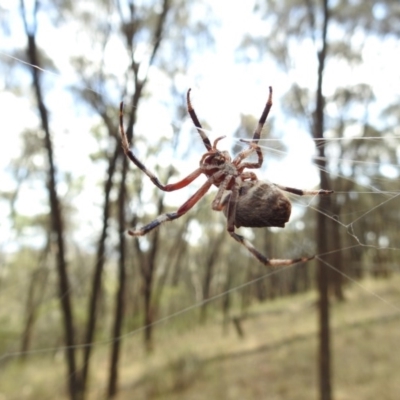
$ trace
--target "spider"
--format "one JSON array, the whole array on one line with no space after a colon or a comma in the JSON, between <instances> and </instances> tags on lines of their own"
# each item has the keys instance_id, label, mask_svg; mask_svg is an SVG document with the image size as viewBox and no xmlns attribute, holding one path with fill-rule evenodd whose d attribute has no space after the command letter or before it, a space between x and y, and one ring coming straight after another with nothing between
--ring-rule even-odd
<instances>
[{"instance_id":1,"label":"spider","mask_svg":"<svg viewBox=\"0 0 400 400\"><path fill-rule=\"evenodd\" d=\"M217 148L218 143L227 136L216 137L212 145L199 121L191 102L189 89L187 93L187 110L201 138L206 149L200 160L199 167L179 182L164 185L159 180L133 153L130 149L123 123L123 101L120 105L120 131L124 153L138 168L144 172L159 189L168 192L178 190L187 186L202 174L207 177L207 181L175 212L162 214L148 224L137 229L127 231L132 236L141 236L145 235L165 222L175 220L189 211L208 191L213 185L218 188L217 193L211 205L212 210L223 211L227 219L227 230L231 237L241 244L256 258L264 265L274 267L285 266L307 261L315 257L304 257L293 259L270 259L263 255L246 239L235 232L235 227L284 227L291 214L291 203L283 192L288 192L299 196L308 195L328 195L334 192L330 190L302 190L259 181L255 173L246 169L259 169L263 163L263 155L258 143L260 139L262 129L272 106L272 87L269 87L269 94L268 99L251 140L241 140L250 145L232 159L228 152ZM258 160L254 162L245 161L254 152Z\"/></svg>"}]
</instances>

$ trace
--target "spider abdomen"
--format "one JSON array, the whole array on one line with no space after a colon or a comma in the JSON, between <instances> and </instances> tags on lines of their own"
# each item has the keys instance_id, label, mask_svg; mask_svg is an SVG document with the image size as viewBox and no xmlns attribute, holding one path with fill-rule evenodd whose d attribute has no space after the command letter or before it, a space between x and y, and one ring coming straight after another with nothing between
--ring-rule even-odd
<instances>
[{"instance_id":1,"label":"spider abdomen","mask_svg":"<svg viewBox=\"0 0 400 400\"><path fill-rule=\"evenodd\" d=\"M234 223L236 227L284 227L286 222L289 220L291 212L291 203L278 187L272 184L258 181L245 181L239 192L239 197L236 206L235 218ZM233 205L230 200L231 194L229 193L225 198L223 202L224 206L223 211L226 217L227 215L228 207Z\"/></svg>"}]
</instances>

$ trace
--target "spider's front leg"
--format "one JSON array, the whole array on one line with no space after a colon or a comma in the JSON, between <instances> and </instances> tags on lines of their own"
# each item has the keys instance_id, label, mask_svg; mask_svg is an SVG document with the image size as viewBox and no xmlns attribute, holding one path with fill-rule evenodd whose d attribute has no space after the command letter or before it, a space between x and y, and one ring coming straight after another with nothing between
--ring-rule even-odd
<instances>
[{"instance_id":1,"label":"spider's front leg","mask_svg":"<svg viewBox=\"0 0 400 400\"><path fill-rule=\"evenodd\" d=\"M178 190L188 185L201 175L202 170L199 168L180 181L172 184L168 184L164 185L159 180L155 175L155 174L148 170L145 166L133 153L130 149L129 144L124 127L123 120L123 101L120 104L120 132L122 144L122 147L126 156L142 171L148 176L155 186L156 186L161 190L168 192L171 191Z\"/></svg>"},{"instance_id":2,"label":"spider's front leg","mask_svg":"<svg viewBox=\"0 0 400 400\"><path fill-rule=\"evenodd\" d=\"M254 169L262 167L263 162L263 155L261 149L258 144L260 139L262 130L272 106L272 88L270 85L269 90L269 95L261 116L259 120L248 149L244 150L237 155L233 161L236 166L240 164L241 168L250 168ZM247 157L255 151L257 154L257 162L251 162L241 163L241 161ZM244 142L249 142L248 140L244 140L240 140Z\"/></svg>"},{"instance_id":3,"label":"spider's front leg","mask_svg":"<svg viewBox=\"0 0 400 400\"><path fill-rule=\"evenodd\" d=\"M190 95L191 89L189 89L187 93L187 109L190 116L201 137L206 148L209 152L212 148L212 146L210 141L200 123L193 107L191 102Z\"/></svg>"},{"instance_id":4,"label":"spider's front leg","mask_svg":"<svg viewBox=\"0 0 400 400\"><path fill-rule=\"evenodd\" d=\"M240 188L243 183L240 177L237 177L236 179L230 195L229 196L228 204L226 204L227 228L228 232L235 240L241 244L256 258L263 264L267 266L275 267L279 267L292 265L301 262L305 262L310 260L314 258L314 256L308 257L304 257L293 259L270 259L265 256L261 253L246 239L242 236L235 233L235 228L236 212L239 196L239 192Z\"/></svg>"},{"instance_id":5,"label":"spider's front leg","mask_svg":"<svg viewBox=\"0 0 400 400\"><path fill-rule=\"evenodd\" d=\"M138 229L134 230L128 230L128 234L132 236L143 236L159 226L164 222L171 221L180 217L192 208L207 192L212 185L212 182L209 180L203 184L198 191L187 200L176 212L170 213L166 213L159 216L154 220L148 224Z\"/></svg>"}]
</instances>

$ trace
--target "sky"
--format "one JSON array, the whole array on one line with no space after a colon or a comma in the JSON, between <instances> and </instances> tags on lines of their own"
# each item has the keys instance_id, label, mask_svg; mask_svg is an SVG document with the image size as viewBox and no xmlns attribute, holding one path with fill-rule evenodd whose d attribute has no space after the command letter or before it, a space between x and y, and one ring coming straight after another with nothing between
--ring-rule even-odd
<instances>
[{"instance_id":1,"label":"sky","mask_svg":"<svg viewBox=\"0 0 400 400\"><path fill-rule=\"evenodd\" d=\"M241 114L251 114L258 118L264 106L270 84L274 89L274 105L270 116L274 119L274 129L283 134L282 139L286 147L286 153L268 164L268 169L261 172L262 178L284 185L302 188L318 187L318 172L312 161L315 150L313 142L302 126L285 120L279 102L293 80L306 86L316 66L315 61L304 56L308 49L297 48L296 67L291 73L290 79L277 68L272 60L266 60L263 64L255 63L246 64L237 62L237 49L242 39L243 32L257 33L263 29L262 21L253 14L251 2L232 2L226 13L226 3L210 0L213 10L221 21L219 28L215 30L215 48L201 57L201 63L195 64L180 84L184 97L188 88L192 87L192 99L198 115L212 127L210 134L211 140L222 135L228 135L220 145L231 149L232 143L229 138L238 126ZM71 25L56 29L49 25L41 27L40 43L46 50L51 59L56 60L58 73L47 71L43 73L50 84L47 100L51 105L53 131L58 133L54 140L58 168L80 176L84 171L86 190L77 198L79 210L92 210L84 213L87 221L81 235L89 241L101 209L92 207L101 204L99 183L104 175L104 168L92 162L88 155L88 149L95 150L98 145L89 132L96 119L87 112L76 110L66 87L75 83L74 71L69 60L79 44L89 56L98 57L85 43L73 40L75 27ZM339 63L332 67L337 78L326 81L325 93L332 93L339 83L358 81L372 84L377 96L389 101L399 94L392 89L400 85L400 76L397 63L391 62L394 54L398 53L398 44L389 40L382 44L372 38L367 44L363 54L364 62L362 67L352 69L347 65ZM0 148L0 178L3 190L12 188L14 183L5 172L12 158L18 157L21 146L19 134L25 128L36 126L36 115L30 100L29 78L27 80L26 95L17 96L6 90L0 90L0 108L7 111L2 115L3 138L7 133L7 139ZM26 41L18 11L18 2L11 0L0 0L0 9L7 13L7 19L12 31L12 36L3 38L0 47L0 57L6 61L15 50L24 48ZM157 133L168 136L170 129L166 109L152 102L143 106L137 132L152 132L153 140L157 141ZM46 194L37 188L25 185L18 204L20 212L32 215L42 211L46 206ZM108 47L107 68L119 70L125 66L117 44ZM183 172L196 168L199 159L177 160ZM155 71L149 83L150 90L162 93L163 87ZM182 193L169 193L166 200L170 204L179 204L182 200ZM8 207L0 202L0 219L6 222L9 211ZM0 236L8 238L9 233L7 223L0 224ZM60 195L67 193L68 187L59 186ZM192 128L193 140L198 140L197 133ZM149 182L148 193L153 189ZM157 109L157 119L152 118ZM187 195L194 190L189 187ZM14 238L5 241L10 244ZM267 147L265 153L268 158Z\"/></svg>"}]
</instances>

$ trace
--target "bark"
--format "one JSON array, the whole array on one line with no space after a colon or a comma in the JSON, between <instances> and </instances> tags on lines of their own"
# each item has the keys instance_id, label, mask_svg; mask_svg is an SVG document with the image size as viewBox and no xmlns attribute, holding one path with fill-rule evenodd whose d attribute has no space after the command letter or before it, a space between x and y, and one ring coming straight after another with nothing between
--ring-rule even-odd
<instances>
[{"instance_id":1,"label":"bark","mask_svg":"<svg viewBox=\"0 0 400 400\"><path fill-rule=\"evenodd\" d=\"M65 348L68 368L67 369L67 377L70 399L76 400L79 390L79 381L76 369L73 315L71 301L71 293L67 270L67 265L65 255L64 230L62 215L61 206L57 191L56 170L54 162L53 147L49 124L48 112L43 99L43 94L41 89L39 71L36 67L40 67L36 40L38 1L35 2L32 26L28 26L27 18L24 1L21 0L21 11L28 42L27 54L29 62L32 66L31 69L33 81L33 86L37 102L42 128L45 134L44 143L47 154L49 170L47 186L49 197L50 208L52 248L56 249L56 262L59 284L59 295L64 324Z\"/></svg>"},{"instance_id":2,"label":"bark","mask_svg":"<svg viewBox=\"0 0 400 400\"><path fill-rule=\"evenodd\" d=\"M140 258L141 262L141 269L140 269L143 281L144 313L144 342L147 353L152 352L154 348L153 337L153 323L155 315L155 308L158 303L154 297L161 293L161 286L158 287L158 293L154 293L154 278L156 270L156 259L159 248L159 236L160 230L156 229L152 234L149 239L151 239L151 244L150 249L147 254L142 254ZM158 200L157 211L157 215L160 215L164 213L164 196L162 192ZM174 169L171 167L168 171L166 178L167 182L172 175ZM136 247L138 252L141 252L138 241L136 239Z\"/></svg>"},{"instance_id":3,"label":"bark","mask_svg":"<svg viewBox=\"0 0 400 400\"><path fill-rule=\"evenodd\" d=\"M28 350L29 351L34 327L39 307L42 302L48 278L48 270L44 264L49 252L49 245L47 245L40 256L38 268L32 273L26 301L25 315L26 315L24 328L23 331L21 343L21 359L25 361Z\"/></svg>"},{"instance_id":4,"label":"bark","mask_svg":"<svg viewBox=\"0 0 400 400\"><path fill-rule=\"evenodd\" d=\"M112 336L113 340L110 367L110 373L108 387L108 398L114 398L117 392L118 374L118 367L121 343L121 339L124 311L125 280L126 274L125 268L126 258L126 241L125 237L126 223L125 213L126 193L126 184L127 160L124 156L123 161L122 174L119 193L118 202L119 237L119 258L118 263L119 287L116 295L115 314L114 312L115 317Z\"/></svg>"},{"instance_id":5,"label":"bark","mask_svg":"<svg viewBox=\"0 0 400 400\"><path fill-rule=\"evenodd\" d=\"M110 195L113 184L113 180L117 159L121 152L121 147L119 143L117 143L114 152L110 158L107 173L107 178L104 187L104 195L105 197L103 209L102 229L98 243L96 257L91 293L88 308L88 320L84 342L86 346L84 349L82 375L82 398L83 398L86 390L89 368L90 358L92 351L92 343L94 338L97 318L97 307L101 289L101 283L105 260L105 251L107 235L107 230L109 225L110 211ZM113 130L109 127L110 132Z\"/></svg>"},{"instance_id":6,"label":"bark","mask_svg":"<svg viewBox=\"0 0 400 400\"><path fill-rule=\"evenodd\" d=\"M112 349L107 397L112 398L117 394L118 376L118 367L120 348L120 338L122 330L124 307L125 277L126 273L125 269L126 255L125 237L126 221L125 217L126 185L127 159L124 157L121 180L119 202L118 206L119 210L119 227L120 231L119 246L119 286L117 294L114 326L113 329L113 345ZM132 62L130 68L133 73L134 81L134 93L132 97L132 107L126 132L128 141L132 144L133 134L133 128L135 124L137 115L137 111L144 87L147 81L147 73L143 79L139 79L139 69L140 65L135 61L134 53L135 37L137 33L135 28L137 20L136 10L132 2L130 6L130 18L126 23L124 20L119 2L117 4L122 21L122 30L124 33L127 46L130 52ZM169 0L164 0L163 7L154 30L152 41L153 47L148 66L149 67L153 64L163 37L165 21L170 8L170 4Z\"/></svg>"},{"instance_id":7,"label":"bark","mask_svg":"<svg viewBox=\"0 0 400 400\"><path fill-rule=\"evenodd\" d=\"M153 327L152 325L154 318L152 303L152 297L154 276L156 268L156 263L155 263L159 245L159 228L152 235L151 247L147 257L144 257L145 263L142 267L142 274L144 285L143 289L144 299L144 342L147 353L150 353L153 349ZM163 202L163 196L160 196L157 209L157 215L163 214L164 209Z\"/></svg>"},{"instance_id":8,"label":"bark","mask_svg":"<svg viewBox=\"0 0 400 400\"><path fill-rule=\"evenodd\" d=\"M339 227L340 229L340 224L335 221L338 221L338 217L340 209L340 204L334 207L335 214L333 222L331 220L332 240L332 247L335 251L331 256L331 263L339 271L331 270L330 271L332 278L333 293L337 301L344 301L345 299L343 288L344 282L344 277L341 272L343 272L344 268L344 264L341 249L342 248Z\"/></svg>"},{"instance_id":9,"label":"bark","mask_svg":"<svg viewBox=\"0 0 400 400\"><path fill-rule=\"evenodd\" d=\"M317 258L317 282L319 297L319 305L318 309L319 315L319 358L318 362L319 378L319 396L321 400L332 400L331 377L331 364L329 314L329 305L328 288L329 272L327 267L320 258ZM324 0L323 5L323 18L322 45L318 55L318 80L316 98L316 105L314 117L314 139L322 139L324 131L324 106L325 101L322 90L323 77L327 51L327 32L329 17L328 0ZM318 254L324 254L329 251L329 247L327 230L330 228L330 222L324 214L328 213L331 208L331 196L319 196L319 209L325 212L317 214L317 250ZM320 183L322 188L330 188L329 176L326 172L325 149L325 145L323 141L319 140L317 148L318 150L318 159L317 163L320 170Z\"/></svg>"},{"instance_id":10,"label":"bark","mask_svg":"<svg viewBox=\"0 0 400 400\"><path fill-rule=\"evenodd\" d=\"M230 311L232 304L231 294L231 290L233 278L233 268L228 268L231 266L230 265L227 266L226 277L226 281L224 287L224 292L225 294L222 300L223 326L223 333L227 335L230 319ZM243 331L241 331L242 335L243 338Z\"/></svg>"},{"instance_id":11,"label":"bark","mask_svg":"<svg viewBox=\"0 0 400 400\"><path fill-rule=\"evenodd\" d=\"M190 216L188 216L185 222L181 225L174 242L171 246L165 258L167 262L164 268L164 270L157 282L156 290L154 290L153 303L158 308L162 297L163 289L165 288L168 278L171 274L171 269L174 274L181 269L178 267L182 264L188 245L186 241L182 239L187 231L190 219ZM178 279L179 281L179 276L174 275L171 281L176 282L173 280Z\"/></svg>"},{"instance_id":12,"label":"bark","mask_svg":"<svg viewBox=\"0 0 400 400\"><path fill-rule=\"evenodd\" d=\"M219 232L217 239L213 243L211 250L207 256L207 259L205 265L206 269L204 278L203 283L203 303L201 307L200 318L200 323L205 323L207 316L207 308L209 304L207 301L210 296L212 276L213 276L214 267L218 258L220 251L221 245L224 239L224 235Z\"/></svg>"},{"instance_id":13,"label":"bark","mask_svg":"<svg viewBox=\"0 0 400 400\"><path fill-rule=\"evenodd\" d=\"M120 186L118 200L119 246L118 275L119 286L116 295L115 310L114 314L115 316L112 334L112 344L107 394L109 399L116 397L118 386L118 367L121 343L121 338L124 314L125 279L126 275L125 265L126 261L126 244L125 233L127 224L125 215L126 195L126 178L128 166L128 160L123 156ZM133 127L136 121L136 113L143 88L137 81L137 84L132 103L135 104L129 117L129 123L126 131L129 142L132 142L133 133Z\"/></svg>"}]
</instances>

